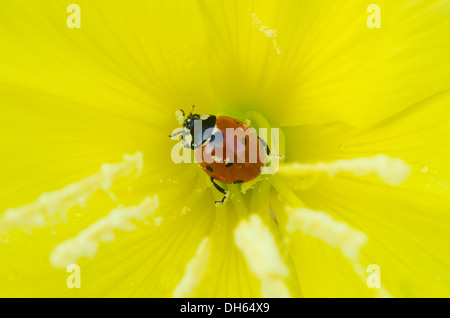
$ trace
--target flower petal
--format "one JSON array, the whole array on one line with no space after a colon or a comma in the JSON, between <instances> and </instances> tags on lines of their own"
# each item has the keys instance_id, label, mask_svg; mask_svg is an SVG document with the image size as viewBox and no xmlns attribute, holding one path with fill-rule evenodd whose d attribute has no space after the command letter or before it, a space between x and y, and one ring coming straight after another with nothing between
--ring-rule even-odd
<instances>
[{"instance_id":1,"label":"flower petal","mask_svg":"<svg viewBox=\"0 0 450 318\"><path fill-rule=\"evenodd\" d=\"M340 124L289 128L285 130L287 142L287 160L312 163L323 160L328 161L345 158L370 157L379 153L400 158L413 167L412 174L406 182L396 187L388 187L375 177L356 177L350 174L343 174L330 178L325 176L314 178L314 183L302 191L294 190L308 207L326 212L336 219L343 220L368 235L368 245L362 249L362 254L367 264L378 264L382 272L382 279L388 291L394 296L425 297L448 296L450 292L448 279L446 274L450 267L449 249L446 242L450 239L450 219L448 213L450 206L448 183L450 179L449 165L450 115L448 106L450 95L444 94L435 97L413 106L399 114L366 129L356 129Z\"/></svg>"},{"instance_id":2,"label":"flower petal","mask_svg":"<svg viewBox=\"0 0 450 318\"><path fill-rule=\"evenodd\" d=\"M402 110L423 99L448 89L450 40L448 13L450 9L448 2L442 1L415 2L409 1L378 1L381 11L382 29L370 29L367 25L367 8L371 3L367 1L313 1L267 1L199 1L211 45L214 49L211 56L212 80L215 92L225 111L239 114L244 110L258 110L268 118L274 127L342 121L357 127L377 122Z\"/></svg>"}]
</instances>

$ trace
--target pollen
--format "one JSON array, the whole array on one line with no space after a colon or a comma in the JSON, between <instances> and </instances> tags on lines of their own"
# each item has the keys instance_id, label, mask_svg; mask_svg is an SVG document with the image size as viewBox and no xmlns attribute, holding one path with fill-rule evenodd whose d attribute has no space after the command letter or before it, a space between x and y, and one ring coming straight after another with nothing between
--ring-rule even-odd
<instances>
[{"instance_id":1,"label":"pollen","mask_svg":"<svg viewBox=\"0 0 450 318\"><path fill-rule=\"evenodd\" d=\"M185 120L185 116L184 116L182 111L179 110L175 112L176 119L177 119L180 125L183 125Z\"/></svg>"},{"instance_id":2,"label":"pollen","mask_svg":"<svg viewBox=\"0 0 450 318\"><path fill-rule=\"evenodd\" d=\"M394 186L400 185L402 183L408 178L411 173L412 168L399 158L392 158L381 154L376 156L367 158L344 159L329 163L305 164L294 163L280 167L278 172L283 175L296 175L314 172L323 172L328 173L331 178L338 173L342 172L346 172L354 174L358 176L364 176L374 174L383 181L388 184Z\"/></svg>"},{"instance_id":3,"label":"pollen","mask_svg":"<svg viewBox=\"0 0 450 318\"><path fill-rule=\"evenodd\" d=\"M265 36L271 39L274 47L278 55L282 54L277 44L277 42L275 38L277 37L277 31L274 30L269 28L270 27L265 26L255 13L251 13L252 21L252 25L253 25L258 28L258 30L265 34Z\"/></svg>"},{"instance_id":4,"label":"pollen","mask_svg":"<svg viewBox=\"0 0 450 318\"><path fill-rule=\"evenodd\" d=\"M195 255L186 266L186 270L184 275L180 281L175 288L173 293L173 297L178 298L192 297L196 289L205 273L206 272L210 254L210 243L208 238L205 238L200 244L197 250Z\"/></svg>"},{"instance_id":5,"label":"pollen","mask_svg":"<svg viewBox=\"0 0 450 318\"><path fill-rule=\"evenodd\" d=\"M18 228L28 231L34 228L41 227L48 225L53 225L67 219L67 212L72 208L78 205L83 205L92 194L101 189L108 191L112 186L114 181L121 177L134 175L139 176L143 166L143 157L141 153L136 153L134 156L124 155L122 163L112 164L103 164L99 172L77 182L70 184L59 190L47 193L43 193L33 202L27 205L21 207L8 209L0 219L0 234L5 233L13 229Z\"/></svg>"},{"instance_id":6,"label":"pollen","mask_svg":"<svg viewBox=\"0 0 450 318\"><path fill-rule=\"evenodd\" d=\"M235 230L234 236L236 244L243 254L251 271L261 283L261 297L291 297L290 293L284 281L289 276L289 269L285 264L272 234L269 229L263 223L259 216L253 214L248 221L242 221Z\"/></svg>"},{"instance_id":7,"label":"pollen","mask_svg":"<svg viewBox=\"0 0 450 318\"><path fill-rule=\"evenodd\" d=\"M254 179L249 181L242 184L240 189L241 193L245 194L245 193L251 189L253 189L256 184L263 180L263 179L260 174L259 176L258 176Z\"/></svg>"},{"instance_id":8,"label":"pollen","mask_svg":"<svg viewBox=\"0 0 450 318\"><path fill-rule=\"evenodd\" d=\"M129 231L136 229L136 225L132 222L140 221L142 222L153 216L153 212L158 208L159 204L158 196L146 197L138 206L124 207L119 207L113 210L107 215L89 226L80 232L77 236L66 241L56 246L50 257L50 261L53 267L64 268L68 265L76 263L80 258L84 257L93 258L97 252L100 242L111 242L115 240L114 230ZM159 225L160 221L158 218L154 218L154 225Z\"/></svg>"}]
</instances>

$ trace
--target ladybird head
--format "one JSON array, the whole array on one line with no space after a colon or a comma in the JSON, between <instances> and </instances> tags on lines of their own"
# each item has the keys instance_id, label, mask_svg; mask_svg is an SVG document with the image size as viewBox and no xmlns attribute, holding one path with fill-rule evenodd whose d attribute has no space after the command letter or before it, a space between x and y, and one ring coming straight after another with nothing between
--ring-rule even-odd
<instances>
[{"instance_id":1,"label":"ladybird head","mask_svg":"<svg viewBox=\"0 0 450 318\"><path fill-rule=\"evenodd\" d=\"M189 148L193 150L199 147L210 137L211 133L210 131L214 126L216 122L216 117L212 115L205 115L193 114L194 106L193 106L188 116L187 117L182 109L176 111L176 117L178 121L183 128L182 134L184 147ZM201 130L199 129L199 133L195 136L195 125L201 125ZM211 129L207 131L207 129Z\"/></svg>"},{"instance_id":2,"label":"ladybird head","mask_svg":"<svg viewBox=\"0 0 450 318\"><path fill-rule=\"evenodd\" d=\"M202 117L198 114L194 114L192 113L194 109L195 106L193 106L188 116L186 116L184 110L180 109L181 110L176 111L176 117L180 125L184 128L190 131L193 126L195 120L200 120L200 117Z\"/></svg>"}]
</instances>

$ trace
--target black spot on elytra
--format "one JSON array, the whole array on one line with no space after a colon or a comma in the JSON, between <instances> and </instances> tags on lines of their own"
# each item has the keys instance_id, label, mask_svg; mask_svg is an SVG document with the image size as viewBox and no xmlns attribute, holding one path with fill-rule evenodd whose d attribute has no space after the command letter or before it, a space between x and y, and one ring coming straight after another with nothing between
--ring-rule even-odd
<instances>
[{"instance_id":1,"label":"black spot on elytra","mask_svg":"<svg viewBox=\"0 0 450 318\"><path fill-rule=\"evenodd\" d=\"M206 166L206 168L208 171L213 172L213 168L210 166Z\"/></svg>"},{"instance_id":2,"label":"black spot on elytra","mask_svg":"<svg viewBox=\"0 0 450 318\"><path fill-rule=\"evenodd\" d=\"M234 164L232 163L226 163L225 166L227 168L232 166Z\"/></svg>"},{"instance_id":3,"label":"black spot on elytra","mask_svg":"<svg viewBox=\"0 0 450 318\"><path fill-rule=\"evenodd\" d=\"M239 184L245 182L242 180L237 180L232 183L236 184Z\"/></svg>"}]
</instances>

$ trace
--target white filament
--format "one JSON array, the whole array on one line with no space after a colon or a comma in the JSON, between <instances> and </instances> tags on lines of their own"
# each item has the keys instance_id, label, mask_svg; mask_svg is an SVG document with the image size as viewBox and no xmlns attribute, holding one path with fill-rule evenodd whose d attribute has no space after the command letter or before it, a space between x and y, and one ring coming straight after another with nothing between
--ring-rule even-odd
<instances>
[{"instance_id":1,"label":"white filament","mask_svg":"<svg viewBox=\"0 0 450 318\"><path fill-rule=\"evenodd\" d=\"M83 230L75 237L67 240L57 246L51 254L50 259L52 266L59 268L65 268L67 265L76 263L80 258L84 257L93 258L97 252L100 242L111 242L115 240L114 230L131 231L137 227L131 222L138 221L143 221L152 216L154 211L158 208L159 204L158 198L156 195L153 197L148 197L142 201L139 205L128 207L119 207L113 210L106 216L100 219ZM160 223L157 217L153 219L155 226Z\"/></svg>"},{"instance_id":2,"label":"white filament","mask_svg":"<svg viewBox=\"0 0 450 318\"><path fill-rule=\"evenodd\" d=\"M33 202L27 205L16 208L11 208L6 211L0 219L0 234L5 233L15 228L19 228L25 230L31 230L32 228L41 227L54 224L66 219L66 214L72 207L84 204L91 195L100 189L108 191L116 179L125 176L135 175L139 176L143 166L143 158L141 153L137 153L132 156L124 155L122 163L112 164L103 164L99 172L77 182L70 184L59 190L47 193L43 193Z\"/></svg>"},{"instance_id":3,"label":"white filament","mask_svg":"<svg viewBox=\"0 0 450 318\"><path fill-rule=\"evenodd\" d=\"M201 279L206 271L210 253L210 243L208 238L205 238L200 244L193 259L187 264L185 274L175 288L173 293L173 297L179 298L188 297L192 297L195 291L195 289L199 284Z\"/></svg>"},{"instance_id":4,"label":"white filament","mask_svg":"<svg viewBox=\"0 0 450 318\"><path fill-rule=\"evenodd\" d=\"M313 172L326 172L331 177L340 172L348 172L359 176L363 176L371 174L375 174L383 181L391 185L396 186L404 182L410 175L412 168L400 159L396 158L391 158L385 155L377 155L377 156L366 158L344 159L329 163L305 164L294 163L282 166L279 170L278 173L286 175L301 174Z\"/></svg>"},{"instance_id":5,"label":"white filament","mask_svg":"<svg viewBox=\"0 0 450 318\"><path fill-rule=\"evenodd\" d=\"M242 221L236 229L234 235L236 244L243 254L251 271L261 283L261 293L262 297L291 297L290 293L284 281L289 276L289 269L285 264L272 234L268 228L263 223L260 217L256 215L252 215L249 221Z\"/></svg>"}]
</instances>

